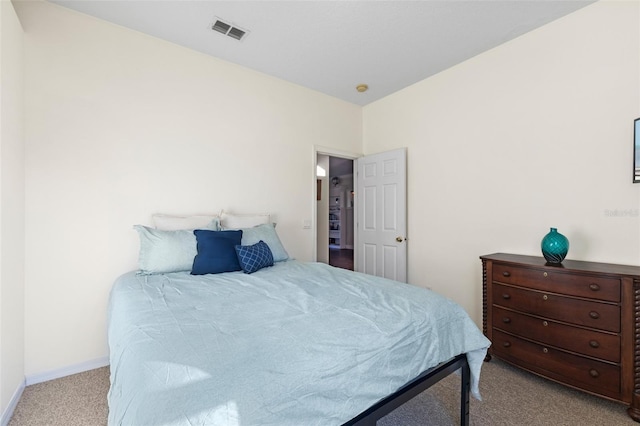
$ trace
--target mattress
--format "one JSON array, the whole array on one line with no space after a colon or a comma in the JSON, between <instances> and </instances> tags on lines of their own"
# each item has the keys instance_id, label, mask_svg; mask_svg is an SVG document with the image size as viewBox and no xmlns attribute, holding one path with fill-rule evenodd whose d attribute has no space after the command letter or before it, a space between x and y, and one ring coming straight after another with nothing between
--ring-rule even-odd
<instances>
[{"instance_id":1,"label":"mattress","mask_svg":"<svg viewBox=\"0 0 640 426\"><path fill-rule=\"evenodd\" d=\"M114 284L110 297L108 330L111 370L111 386L109 392L109 425L215 425L238 426L261 425L340 425L400 388L424 371L465 352L471 371L471 392L477 396L480 370L489 342L459 305L427 289L325 265L289 260L251 274L239 272L197 276L184 272L155 275L124 274Z\"/></svg>"}]
</instances>

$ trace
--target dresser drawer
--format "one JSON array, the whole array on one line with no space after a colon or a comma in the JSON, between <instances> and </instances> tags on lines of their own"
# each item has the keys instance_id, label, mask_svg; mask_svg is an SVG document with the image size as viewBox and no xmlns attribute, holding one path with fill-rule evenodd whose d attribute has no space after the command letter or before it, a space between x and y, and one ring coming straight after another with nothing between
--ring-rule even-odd
<instances>
[{"instance_id":1,"label":"dresser drawer","mask_svg":"<svg viewBox=\"0 0 640 426\"><path fill-rule=\"evenodd\" d=\"M534 289L553 292L582 297L614 302L619 302L621 298L621 284L619 279L609 277L563 272L560 268L557 272L550 268L542 269L526 268L513 265L495 263L493 267L492 281L497 282L520 285Z\"/></svg>"},{"instance_id":2,"label":"dresser drawer","mask_svg":"<svg viewBox=\"0 0 640 426\"><path fill-rule=\"evenodd\" d=\"M547 292L526 289L518 287L493 283L492 300L493 305L499 306L547 318L617 333L620 331L620 307L616 305L569 297Z\"/></svg>"},{"instance_id":3,"label":"dresser drawer","mask_svg":"<svg viewBox=\"0 0 640 426\"><path fill-rule=\"evenodd\" d=\"M493 323L494 329L499 329L515 335L536 341L543 344L551 345L581 354L613 362L620 362L620 338L617 334L600 332L559 323L555 321L501 308L496 306L493 311Z\"/></svg>"},{"instance_id":4,"label":"dresser drawer","mask_svg":"<svg viewBox=\"0 0 640 426\"><path fill-rule=\"evenodd\" d=\"M613 398L619 398L621 391L621 379L619 366L582 357L549 347L524 340L495 329L493 335L492 350L493 354L508 361L527 369L555 380L593 392Z\"/></svg>"}]
</instances>

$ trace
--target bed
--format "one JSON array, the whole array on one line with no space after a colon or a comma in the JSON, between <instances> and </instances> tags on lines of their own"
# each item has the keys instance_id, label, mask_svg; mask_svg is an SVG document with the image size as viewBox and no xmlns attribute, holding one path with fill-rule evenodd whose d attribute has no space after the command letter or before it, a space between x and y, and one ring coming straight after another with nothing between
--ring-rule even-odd
<instances>
[{"instance_id":1,"label":"bed","mask_svg":"<svg viewBox=\"0 0 640 426\"><path fill-rule=\"evenodd\" d=\"M461 423L467 423L468 396L465 408L465 381L472 394L478 396L479 373L489 342L459 305L427 289L341 269L319 263L284 260L250 274L241 271L193 276L187 271L145 275L131 271L117 279L110 294L108 331L111 368L111 386L109 392L109 425L217 425L236 426L259 425L370 425L394 407L453 370L462 370Z\"/></svg>"}]
</instances>

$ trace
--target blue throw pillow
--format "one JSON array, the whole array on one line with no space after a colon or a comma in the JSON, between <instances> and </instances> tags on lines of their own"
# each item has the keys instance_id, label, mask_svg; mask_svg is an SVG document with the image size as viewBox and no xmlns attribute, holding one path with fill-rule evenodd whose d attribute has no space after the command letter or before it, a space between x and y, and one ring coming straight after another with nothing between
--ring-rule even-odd
<instances>
[{"instance_id":1,"label":"blue throw pillow","mask_svg":"<svg viewBox=\"0 0 640 426\"><path fill-rule=\"evenodd\" d=\"M195 230L194 232L197 242L197 253L194 259L191 274L196 275L213 274L225 272L239 271L241 268L235 250L235 246L241 243L242 235L242 230L230 231L221 231Z\"/></svg>"},{"instance_id":2,"label":"blue throw pillow","mask_svg":"<svg viewBox=\"0 0 640 426\"><path fill-rule=\"evenodd\" d=\"M236 245L235 249L237 253L237 257L241 267L244 272L250 274L268 266L273 266L274 260L272 253L268 245L264 241L260 240L258 243L248 246Z\"/></svg>"}]
</instances>

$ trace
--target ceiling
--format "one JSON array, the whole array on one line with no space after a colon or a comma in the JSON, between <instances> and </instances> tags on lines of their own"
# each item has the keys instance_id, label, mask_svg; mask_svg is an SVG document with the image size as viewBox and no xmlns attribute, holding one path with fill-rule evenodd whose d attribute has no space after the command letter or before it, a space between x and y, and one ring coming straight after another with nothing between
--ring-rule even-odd
<instances>
[{"instance_id":1,"label":"ceiling","mask_svg":"<svg viewBox=\"0 0 640 426\"><path fill-rule=\"evenodd\" d=\"M359 105L365 105L406 87L594 2L590 0L468 0L384 1L367 0L353 1L285 1L137 0L49 0L55 3L195 50ZM246 31L247 35L240 41L211 30L216 18ZM369 86L369 91L360 94L354 87L363 83Z\"/></svg>"}]
</instances>

